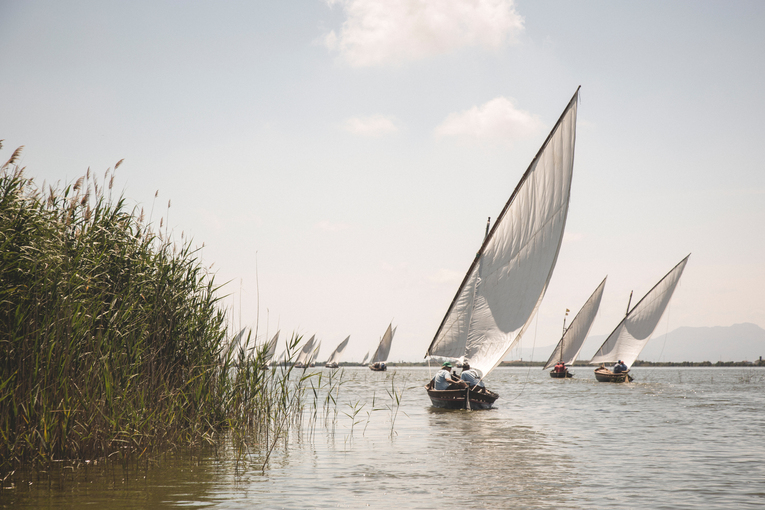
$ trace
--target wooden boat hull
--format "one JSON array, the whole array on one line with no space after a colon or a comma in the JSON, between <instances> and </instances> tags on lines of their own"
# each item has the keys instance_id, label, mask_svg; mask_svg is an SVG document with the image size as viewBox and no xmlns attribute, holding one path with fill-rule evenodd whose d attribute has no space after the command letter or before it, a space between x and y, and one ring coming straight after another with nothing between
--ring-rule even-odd
<instances>
[{"instance_id":1,"label":"wooden boat hull","mask_svg":"<svg viewBox=\"0 0 765 510\"><path fill-rule=\"evenodd\" d=\"M563 372L555 372L554 370L549 372L551 378L572 378L573 376L574 375L567 370Z\"/></svg>"},{"instance_id":2,"label":"wooden boat hull","mask_svg":"<svg viewBox=\"0 0 765 510\"><path fill-rule=\"evenodd\" d=\"M371 364L373 365L369 365L370 370L375 371L387 371L387 365L381 365Z\"/></svg>"},{"instance_id":3,"label":"wooden boat hull","mask_svg":"<svg viewBox=\"0 0 765 510\"><path fill-rule=\"evenodd\" d=\"M598 368L594 371L595 375L597 381L602 382L612 382L619 383L627 381L631 381L634 379L629 375L628 371L616 374L610 370Z\"/></svg>"},{"instance_id":4,"label":"wooden boat hull","mask_svg":"<svg viewBox=\"0 0 765 510\"><path fill-rule=\"evenodd\" d=\"M466 393L469 391L469 401L470 409L477 410L483 410L492 408L493 404L499 396L499 395L484 388L480 390L457 389L449 390L438 390L430 389L428 384L426 388L428 395L434 407L446 409L467 409Z\"/></svg>"},{"instance_id":5,"label":"wooden boat hull","mask_svg":"<svg viewBox=\"0 0 765 510\"><path fill-rule=\"evenodd\" d=\"M334 362L332 363L327 363L325 366L325 368L335 369L339 368L339 367L338 363Z\"/></svg>"}]
</instances>

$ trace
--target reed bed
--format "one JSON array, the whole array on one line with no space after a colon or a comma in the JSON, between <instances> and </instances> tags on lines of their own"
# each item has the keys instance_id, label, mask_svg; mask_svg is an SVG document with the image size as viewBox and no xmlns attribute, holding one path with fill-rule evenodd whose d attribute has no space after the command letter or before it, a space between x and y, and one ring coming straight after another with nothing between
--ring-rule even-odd
<instances>
[{"instance_id":1,"label":"reed bed","mask_svg":"<svg viewBox=\"0 0 765 510\"><path fill-rule=\"evenodd\" d=\"M311 436L321 421L331 434L343 415L351 420L351 436L364 411L368 426L372 411L389 410L392 434L401 396L391 380L390 403L379 409L357 401L340 414L340 387L345 383L343 371L323 373L293 368L303 337L292 334L281 363L272 367L265 343L253 347L252 331L229 332L229 315L221 304L220 289L188 239L176 245L162 218L157 229L144 220L144 211L128 207L123 196L112 196L114 174L121 161L99 181L91 172L65 187L37 186L17 164L20 147L0 169L0 481L4 482L18 467L44 469L62 462L76 464L104 458L126 461L177 446L211 444L230 439L238 460L250 459L256 449L264 470L275 447L285 445L292 429Z\"/></svg>"},{"instance_id":2,"label":"reed bed","mask_svg":"<svg viewBox=\"0 0 765 510\"><path fill-rule=\"evenodd\" d=\"M141 455L156 448L212 442L220 431L234 427L267 436L269 442L288 425L290 411L296 406L300 385L289 383L289 371L268 371L262 353L227 348L227 317L218 299L219 288L188 241L178 245L171 241L169 233L144 222L143 210L128 209L123 196L112 197L113 171L109 169L100 183L91 172L61 190L51 186L38 188L17 164L20 147L0 169L0 476L22 465L45 465L60 459L77 460Z\"/></svg>"}]
</instances>

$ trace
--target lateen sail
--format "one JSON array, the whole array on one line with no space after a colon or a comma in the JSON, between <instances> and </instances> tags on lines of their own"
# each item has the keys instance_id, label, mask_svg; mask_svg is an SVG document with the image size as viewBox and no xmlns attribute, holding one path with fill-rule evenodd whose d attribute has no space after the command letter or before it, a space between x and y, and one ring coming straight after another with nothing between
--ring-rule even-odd
<instances>
[{"instance_id":1,"label":"lateen sail","mask_svg":"<svg viewBox=\"0 0 765 510\"><path fill-rule=\"evenodd\" d=\"M277 331L276 333L269 342L266 347L266 350L264 360L265 363L268 364L272 361L275 355L278 340L280 332L281 331Z\"/></svg>"},{"instance_id":2,"label":"lateen sail","mask_svg":"<svg viewBox=\"0 0 765 510\"><path fill-rule=\"evenodd\" d=\"M464 357L485 376L500 362L525 332L545 293L557 259L567 218L574 158L576 118L578 98L578 89L503 209L469 269L425 356L455 359Z\"/></svg>"},{"instance_id":3,"label":"lateen sail","mask_svg":"<svg viewBox=\"0 0 765 510\"><path fill-rule=\"evenodd\" d=\"M362 365L366 363L366 359L367 360L369 356L369 352L367 352L364 357L361 363Z\"/></svg>"},{"instance_id":4,"label":"lateen sail","mask_svg":"<svg viewBox=\"0 0 765 510\"><path fill-rule=\"evenodd\" d=\"M327 364L334 363L339 363L340 358L343 351L349 342L350 337L349 335L346 339L341 342L331 354L326 362Z\"/></svg>"},{"instance_id":5,"label":"lateen sail","mask_svg":"<svg viewBox=\"0 0 765 510\"><path fill-rule=\"evenodd\" d=\"M378 346L378 347L370 361L370 365L379 362L386 362L389 354L393 337L397 328L392 328L392 324L389 325Z\"/></svg>"},{"instance_id":6,"label":"lateen sail","mask_svg":"<svg viewBox=\"0 0 765 510\"><path fill-rule=\"evenodd\" d=\"M302 364L304 365L308 363L309 356L310 356L314 348L315 339L315 335L308 340L301 350L296 360L296 364Z\"/></svg>"},{"instance_id":7,"label":"lateen sail","mask_svg":"<svg viewBox=\"0 0 765 510\"><path fill-rule=\"evenodd\" d=\"M583 344L590 330L598 311L606 282L605 278L585 303L572 321L560 340L543 369L547 369L562 360L567 365L573 364L579 354Z\"/></svg>"},{"instance_id":8,"label":"lateen sail","mask_svg":"<svg viewBox=\"0 0 765 510\"><path fill-rule=\"evenodd\" d=\"M307 364L311 364L314 363L317 357L321 347L321 340L320 340L315 343L315 344L314 348L310 354Z\"/></svg>"},{"instance_id":9,"label":"lateen sail","mask_svg":"<svg viewBox=\"0 0 765 510\"><path fill-rule=\"evenodd\" d=\"M591 360L590 364L607 363L614 363L621 359L629 368L650 339L653 332L661 318L672 296L690 256L690 254L679 263L638 302L609 336Z\"/></svg>"}]
</instances>

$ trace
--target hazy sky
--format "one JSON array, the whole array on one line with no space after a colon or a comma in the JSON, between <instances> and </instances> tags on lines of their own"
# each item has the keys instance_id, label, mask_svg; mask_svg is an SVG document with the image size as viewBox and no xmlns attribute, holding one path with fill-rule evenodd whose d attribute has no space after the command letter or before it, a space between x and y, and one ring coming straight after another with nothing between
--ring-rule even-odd
<instances>
[{"instance_id":1,"label":"hazy sky","mask_svg":"<svg viewBox=\"0 0 765 510\"><path fill-rule=\"evenodd\" d=\"M692 257L657 334L683 326L726 326L747 321L765 327L765 122L765 3L684 1L318 0L263 2L0 1L0 138L4 138L3 161L20 145L26 146L21 163L37 181L69 183L91 168L101 174L124 157L115 181L131 202L150 210L158 189L153 221L165 215L176 235L191 236L220 282L228 281L226 304L236 310L236 324L254 326L260 308L260 331L316 335L323 340L322 359L350 333L346 359L358 360L375 345L391 320L398 328L389 359L420 361L481 242L487 218L498 213L577 87L581 86L575 165L566 235L546 298L521 344L545 360L560 336L564 310L577 311L606 274L608 281L592 334L608 334L623 317L631 289L638 299L689 252Z\"/></svg>"}]
</instances>

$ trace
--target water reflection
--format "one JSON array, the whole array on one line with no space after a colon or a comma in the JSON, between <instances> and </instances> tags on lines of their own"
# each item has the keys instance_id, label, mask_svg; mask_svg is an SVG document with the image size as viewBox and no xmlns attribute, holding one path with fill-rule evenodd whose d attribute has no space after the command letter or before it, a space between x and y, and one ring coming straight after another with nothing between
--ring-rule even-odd
<instances>
[{"instance_id":1,"label":"water reflection","mask_svg":"<svg viewBox=\"0 0 765 510\"><path fill-rule=\"evenodd\" d=\"M429 446L444 464L455 466L458 472L459 486L465 490L464 496L469 497L471 506L476 503L482 508L519 506L529 508L548 507L552 501L574 508L579 507L571 499L571 486L578 483L572 457L564 451L559 451L554 440L529 425L507 419L499 410L479 411L454 411L429 408Z\"/></svg>"},{"instance_id":2,"label":"water reflection","mask_svg":"<svg viewBox=\"0 0 765 510\"><path fill-rule=\"evenodd\" d=\"M373 508L430 509L456 506L474 508L606 508L618 504L635 508L758 508L765 504L765 446L761 440L765 425L765 370L685 369L635 370L636 382L628 385L596 383L589 370L578 370L574 380L554 380L541 370L499 369L492 373L491 387L503 396L493 411L435 410L422 387L429 378L428 369L407 369L378 373L349 371L331 414L304 421L302 431L292 430L273 452L264 470L264 455L255 443L241 456L225 441L216 449L171 453L151 463L89 467L63 473L15 477L16 488L0 492L0 506L19 508L69 508L87 503L106 508L153 508L159 506L209 506L217 508ZM400 392L400 408L390 392Z\"/></svg>"}]
</instances>

